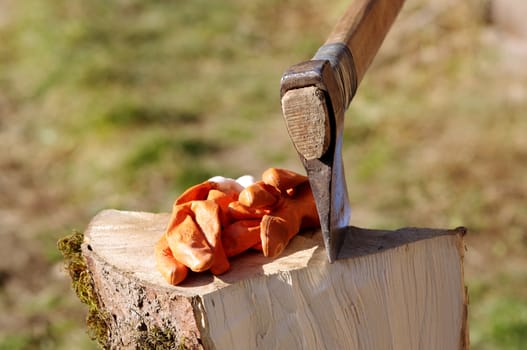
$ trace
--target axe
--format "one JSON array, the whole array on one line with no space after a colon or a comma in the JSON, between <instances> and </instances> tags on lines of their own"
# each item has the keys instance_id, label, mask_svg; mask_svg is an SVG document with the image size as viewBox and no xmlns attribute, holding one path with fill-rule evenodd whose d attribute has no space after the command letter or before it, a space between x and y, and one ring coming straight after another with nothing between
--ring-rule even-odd
<instances>
[{"instance_id":1,"label":"axe","mask_svg":"<svg viewBox=\"0 0 527 350\"><path fill-rule=\"evenodd\" d=\"M405 0L354 0L336 25L326 42L319 49L311 60L294 65L285 72L281 80L281 98L282 110L288 132L308 175L320 220L321 228L329 261L333 262L339 258L341 247L346 244L350 230L348 226L351 214L343 165L342 151L344 115L363 77Z\"/></svg>"}]
</instances>

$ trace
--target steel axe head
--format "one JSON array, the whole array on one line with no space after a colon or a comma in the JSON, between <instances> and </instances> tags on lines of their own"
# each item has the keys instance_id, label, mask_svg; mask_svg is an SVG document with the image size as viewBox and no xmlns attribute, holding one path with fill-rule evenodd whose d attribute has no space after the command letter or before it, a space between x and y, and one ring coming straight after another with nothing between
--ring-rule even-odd
<instances>
[{"instance_id":1,"label":"steel axe head","mask_svg":"<svg viewBox=\"0 0 527 350\"><path fill-rule=\"evenodd\" d=\"M349 204L347 189L342 157L342 148L344 113L354 92L355 88L347 95L343 88L339 75L339 67L335 68L330 60L320 59L315 59L292 66L283 76L281 82L281 95L282 109L288 132L306 170L315 199L325 245L329 261L332 262L336 260L344 238L345 229L349 224L351 212Z\"/></svg>"}]
</instances>

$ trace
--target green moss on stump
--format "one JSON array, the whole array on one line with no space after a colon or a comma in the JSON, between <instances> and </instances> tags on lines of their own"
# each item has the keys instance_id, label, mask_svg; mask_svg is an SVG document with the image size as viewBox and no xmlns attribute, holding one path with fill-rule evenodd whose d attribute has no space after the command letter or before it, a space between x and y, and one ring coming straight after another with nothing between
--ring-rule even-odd
<instances>
[{"instance_id":1,"label":"green moss on stump","mask_svg":"<svg viewBox=\"0 0 527 350\"><path fill-rule=\"evenodd\" d=\"M90 338L95 341L103 348L108 348L110 315L101 308L97 297L92 279L81 251L81 247L84 237L83 233L75 231L70 235L63 238L58 241L57 245L64 258L65 264L65 268L69 274L72 281L72 286L76 294L81 301L88 306L88 311L86 322ZM186 349L184 338L177 340L176 335L167 330L163 330L157 327L149 329L145 328L136 341L136 349L177 350L182 350Z\"/></svg>"},{"instance_id":2,"label":"green moss on stump","mask_svg":"<svg viewBox=\"0 0 527 350\"><path fill-rule=\"evenodd\" d=\"M76 231L69 235L59 240L57 245L64 258L65 264L65 268L69 274L72 281L72 286L76 294L81 301L88 306L88 314L86 320L89 335L91 339L97 342L100 346L105 347L108 343L109 332L108 325L109 315L101 309L94 287L93 281L88 271L86 262L81 253L81 246L84 238L84 234Z\"/></svg>"}]
</instances>

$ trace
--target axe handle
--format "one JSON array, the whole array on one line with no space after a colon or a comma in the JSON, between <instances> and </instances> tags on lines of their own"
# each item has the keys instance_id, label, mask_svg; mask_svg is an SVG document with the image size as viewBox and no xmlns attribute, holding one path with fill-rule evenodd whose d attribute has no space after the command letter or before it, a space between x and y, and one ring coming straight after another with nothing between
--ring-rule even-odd
<instances>
[{"instance_id":1,"label":"axe handle","mask_svg":"<svg viewBox=\"0 0 527 350\"><path fill-rule=\"evenodd\" d=\"M326 44L343 44L347 46L353 56L357 78L357 83L361 81L370 64L375 56L386 35L399 12L405 0L354 0L337 23L325 43Z\"/></svg>"}]
</instances>

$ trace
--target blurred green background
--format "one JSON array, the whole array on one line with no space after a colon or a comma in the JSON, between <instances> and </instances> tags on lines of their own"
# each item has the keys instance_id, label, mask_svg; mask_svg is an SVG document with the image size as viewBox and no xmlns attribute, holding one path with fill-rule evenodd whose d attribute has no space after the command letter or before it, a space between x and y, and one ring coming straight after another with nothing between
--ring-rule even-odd
<instances>
[{"instance_id":1,"label":"blurred green background","mask_svg":"<svg viewBox=\"0 0 527 350\"><path fill-rule=\"evenodd\" d=\"M0 0L0 299L0 349L95 349L84 330L85 308L71 290L55 242L75 229L83 230L93 215L105 208L160 212L170 212L172 202L182 190L213 175L236 176L259 173L271 166L303 171L282 122L279 98L279 80L286 67L311 57L322 43L349 1L279 0L170 1L106 0ZM522 0L422 0L408 0L362 84L347 114L344 153L354 224L372 228L396 228L404 226L445 227L468 226L465 268L470 297L470 335L473 349L524 349L527 345L527 166L527 30L522 23L520 8L506 5Z\"/></svg>"}]
</instances>

